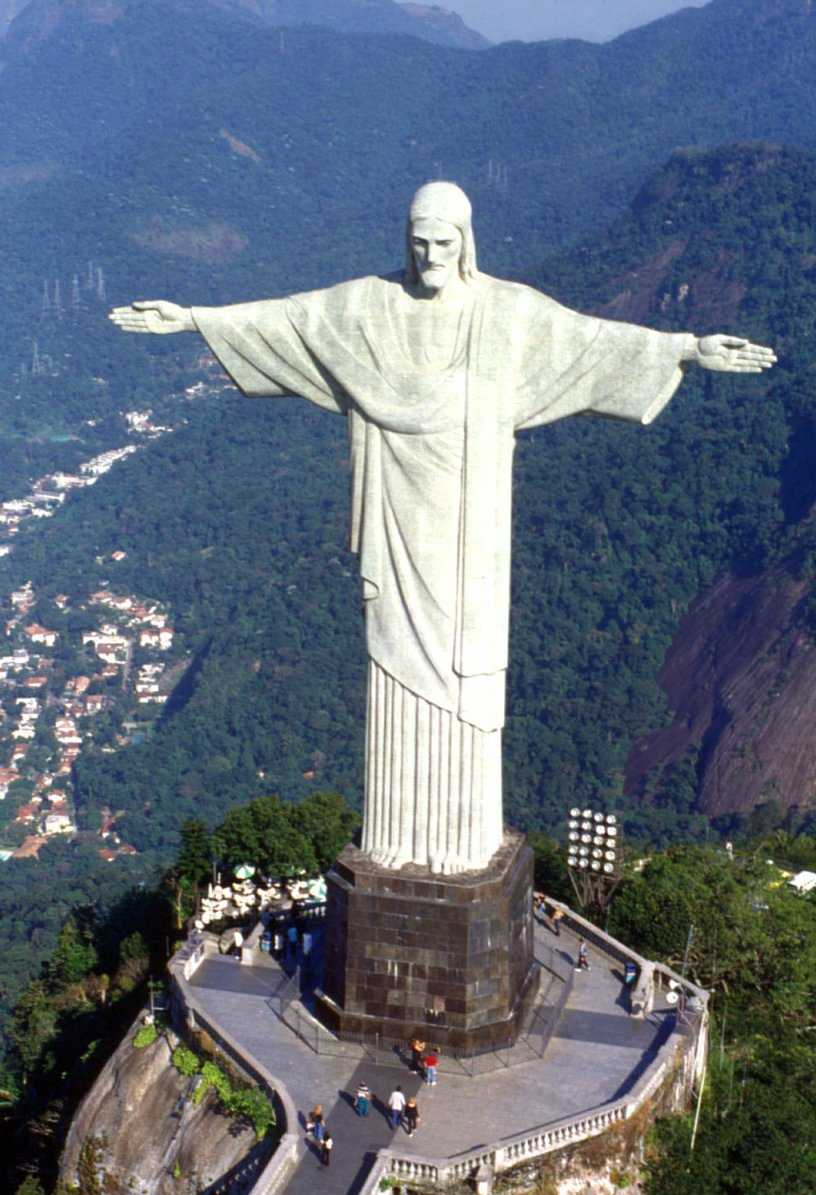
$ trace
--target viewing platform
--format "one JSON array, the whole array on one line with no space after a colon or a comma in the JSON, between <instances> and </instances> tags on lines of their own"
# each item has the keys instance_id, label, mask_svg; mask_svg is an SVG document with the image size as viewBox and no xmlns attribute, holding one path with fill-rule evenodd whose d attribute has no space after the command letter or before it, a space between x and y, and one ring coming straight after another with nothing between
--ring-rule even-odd
<instances>
[{"instance_id":1,"label":"viewing platform","mask_svg":"<svg viewBox=\"0 0 816 1195\"><path fill-rule=\"evenodd\" d=\"M398 1185L439 1185L471 1177L482 1164L495 1173L602 1133L630 1117L669 1082L688 1092L704 1066L707 1038L707 995L666 968L654 964L654 1000L642 1016L631 1014L632 993L624 982L625 964L634 962L642 976L653 966L564 906L560 937L543 921L536 922L535 953L542 970L539 1000L516 1046L467 1059L441 1055L438 1085L429 1088L410 1069L406 1043L366 1044L336 1040L311 1016L308 963L292 976L275 960L254 950L249 963L218 953L214 941L189 945L170 963L177 1001L189 1024L203 1029L246 1070L274 1088L287 1123L277 1153L252 1189L256 1195L278 1192L312 1195L318 1175L322 1189L344 1194L373 1191L384 1176ZM396 1085L417 1098L422 1123L414 1137L390 1129L385 1112L388 1096ZM306 1113L319 1102L334 1140L331 1167L324 1169L305 1131ZM358 1117L352 1103L359 1082L366 1082L375 1096L369 1117ZM578 935L588 941L591 970L576 972Z\"/></svg>"}]
</instances>

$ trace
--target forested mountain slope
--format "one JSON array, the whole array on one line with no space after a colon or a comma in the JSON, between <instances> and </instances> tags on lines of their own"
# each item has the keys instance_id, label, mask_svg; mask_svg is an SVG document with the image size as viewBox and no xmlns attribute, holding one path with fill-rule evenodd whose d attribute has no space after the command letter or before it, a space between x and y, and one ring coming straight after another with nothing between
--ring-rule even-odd
<instances>
[{"instance_id":1,"label":"forested mountain slope","mask_svg":"<svg viewBox=\"0 0 816 1195\"><path fill-rule=\"evenodd\" d=\"M806 818L814 797L814 774L809 746L810 702L816 683L813 647L814 507L816 496L813 330L816 307L816 260L813 159L770 145L704 153L681 152L638 193L630 215L601 238L553 263L537 277L580 307L594 303L603 315L704 332L720 327L775 344L781 357L763 399L741 384L693 378L649 436L624 442L633 454L615 478L594 521L598 540L591 586L596 595L608 592L607 619L625 635L629 626L645 648L666 614L671 620L694 593L701 596L679 629L660 677L675 715L672 725L639 741L628 762L627 792L676 811L694 801L710 816L750 812L755 806L776 802L776 822L791 808ZM649 564L635 563L634 546L645 532ZM621 577L619 593L609 593L609 579ZM561 508L557 527L569 534ZM653 828L662 815L651 810Z\"/></svg>"},{"instance_id":2,"label":"forested mountain slope","mask_svg":"<svg viewBox=\"0 0 816 1195\"><path fill-rule=\"evenodd\" d=\"M479 52L456 50L411 38L347 34L309 27L288 29L285 40L251 14L177 0L120 1L96 20L92 4L56 6L61 19L36 25L34 9L22 14L2 44L4 68L0 77L0 248L5 267L0 283L2 360L16 364L40 310L43 279L72 274L95 255L117 297L165 290L205 302L297 289L396 264L405 197L426 177L452 176L474 195L483 265L496 272L520 268L623 210L643 178L681 144L704 146L757 137L813 145L816 126L816 11L795 0L715 0L705 8L686 10L602 46L577 42L511 43Z\"/></svg>"}]
</instances>

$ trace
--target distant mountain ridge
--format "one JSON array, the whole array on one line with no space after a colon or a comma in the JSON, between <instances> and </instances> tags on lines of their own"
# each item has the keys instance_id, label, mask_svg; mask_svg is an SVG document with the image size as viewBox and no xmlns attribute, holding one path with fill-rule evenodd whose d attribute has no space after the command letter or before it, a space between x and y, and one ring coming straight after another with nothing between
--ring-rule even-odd
<instances>
[{"instance_id":1,"label":"distant mountain ridge","mask_svg":"<svg viewBox=\"0 0 816 1195\"><path fill-rule=\"evenodd\" d=\"M112 258L144 261L122 234L122 206L138 201L149 219L183 208L190 223L229 225L258 263L260 276L289 279L261 264L268 248L254 242L260 211L280 198L276 225L300 263L329 256L317 238L327 221L341 234L370 212L400 214L399 208L416 184L440 174L457 179L473 196L480 242L484 229L493 239L483 260L492 269L520 268L622 211L643 179L678 145L707 146L755 137L816 147L816 12L800 0L715 0L705 8L685 10L602 46L579 42L511 43L473 53L430 43L304 26L288 28L284 39L264 22L261 2L240 8L182 0L33 0L0 44L0 123L7 132L0 145L0 216L16 257L31 236L40 202L54 233L38 228L29 262L41 251L42 237L65 241L53 226L61 211L77 234L108 247ZM82 173L83 204L65 209L66 173ZM356 269L388 268L392 261L359 254ZM237 141L254 149L253 171L240 154L223 152ZM343 0L313 0L340 13L364 10ZM230 283L228 261L211 278L222 294ZM369 10L406 16L398 4ZM325 280L325 267L302 282ZM198 194L200 178L208 177L207 194ZM739 54L732 48L739 26Z\"/></svg>"},{"instance_id":2,"label":"distant mountain ridge","mask_svg":"<svg viewBox=\"0 0 816 1195\"><path fill-rule=\"evenodd\" d=\"M474 50L483 49L491 43L486 38L468 27L458 14L438 6L413 3L399 3L395 0L201 0L206 4L273 26L284 27L312 25L347 33L407 34L438 44ZM125 4L114 0L22 0L0 0L0 37L20 13L26 12L12 36L25 41L45 38L67 20L78 18L89 23L114 23L122 14Z\"/></svg>"}]
</instances>

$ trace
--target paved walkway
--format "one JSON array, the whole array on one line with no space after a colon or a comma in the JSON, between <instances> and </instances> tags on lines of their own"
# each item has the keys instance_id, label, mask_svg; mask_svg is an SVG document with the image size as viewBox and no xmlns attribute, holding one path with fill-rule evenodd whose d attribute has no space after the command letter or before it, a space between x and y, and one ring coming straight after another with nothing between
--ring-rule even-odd
<instances>
[{"instance_id":1,"label":"paved walkway","mask_svg":"<svg viewBox=\"0 0 816 1195\"><path fill-rule=\"evenodd\" d=\"M438 1085L416 1091L422 1123L416 1135L409 1139L402 1130L392 1133L381 1110L396 1083L409 1095L420 1085L408 1069L316 1054L279 1020L270 997L282 977L277 965L246 966L225 955L206 958L191 981L202 1008L286 1085L304 1124L307 1111L317 1102L323 1104L335 1144L330 1168L324 1170L304 1135L301 1160L287 1188L287 1195L313 1195L317 1189L351 1195L360 1187L374 1153L385 1146L398 1144L402 1152L424 1156L451 1157L550 1122L589 1111L627 1094L671 1029L674 1018L664 1010L643 1021L629 1017L620 964L591 950L592 971L575 974L572 993L543 1059L538 1059L475 1078L442 1073ZM575 937L564 928L559 941L541 924L536 929L537 956L543 960L554 945L570 960L577 954ZM378 1100L367 1119L357 1117L350 1102L359 1080L365 1080Z\"/></svg>"}]
</instances>

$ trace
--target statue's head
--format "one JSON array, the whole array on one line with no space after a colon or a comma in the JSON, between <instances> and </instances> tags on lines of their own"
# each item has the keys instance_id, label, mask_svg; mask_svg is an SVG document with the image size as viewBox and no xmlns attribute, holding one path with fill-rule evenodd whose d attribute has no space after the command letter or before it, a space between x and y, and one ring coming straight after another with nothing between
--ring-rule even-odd
<instances>
[{"instance_id":1,"label":"statue's head","mask_svg":"<svg viewBox=\"0 0 816 1195\"><path fill-rule=\"evenodd\" d=\"M450 182L434 181L420 187L411 201L407 224L407 254L406 275L409 283L422 283L434 290L443 285L451 267L446 255L454 254L459 276L467 283L477 277L476 253L472 227L472 209L469 199L461 188ZM428 262L426 245L433 242L437 249L437 261Z\"/></svg>"}]
</instances>

